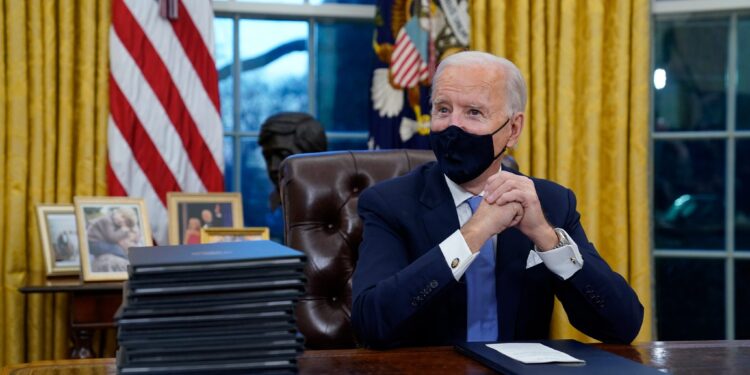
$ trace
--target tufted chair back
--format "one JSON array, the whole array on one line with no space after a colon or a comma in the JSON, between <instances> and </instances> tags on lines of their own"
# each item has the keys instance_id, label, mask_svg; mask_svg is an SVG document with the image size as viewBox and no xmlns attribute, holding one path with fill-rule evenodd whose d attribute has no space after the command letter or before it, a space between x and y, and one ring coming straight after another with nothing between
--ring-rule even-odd
<instances>
[{"instance_id":1,"label":"tufted chair back","mask_svg":"<svg viewBox=\"0 0 750 375\"><path fill-rule=\"evenodd\" d=\"M306 295L297 304L296 317L299 330L306 338L306 347L316 349L350 348L356 345L350 322L351 304L352 276L358 255L358 248L362 238L362 223L357 211L358 195L366 188L378 182L405 174L420 165L436 159L430 150L390 150L386 151L341 151L292 155L285 160L280 167L280 188L284 218L286 246L306 252L307 264L305 272L307 279Z\"/></svg>"}]
</instances>

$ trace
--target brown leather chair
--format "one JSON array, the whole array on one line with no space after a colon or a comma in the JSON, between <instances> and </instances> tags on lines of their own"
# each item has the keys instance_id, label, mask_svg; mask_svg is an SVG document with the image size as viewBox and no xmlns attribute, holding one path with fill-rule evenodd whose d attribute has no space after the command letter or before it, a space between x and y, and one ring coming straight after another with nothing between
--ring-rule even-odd
<instances>
[{"instance_id":1,"label":"brown leather chair","mask_svg":"<svg viewBox=\"0 0 750 375\"><path fill-rule=\"evenodd\" d=\"M405 174L421 164L435 160L434 152L427 150L389 150L385 151L345 151L299 154L286 158L280 168L280 189L285 225L284 229L286 246L306 252L307 258L305 273L307 280L306 295L298 302L295 314L299 331L305 336L307 348L318 349L349 348L356 346L350 320L352 300L352 277L358 254L358 248L362 238L362 223L357 211L358 196L366 188L378 182ZM516 161L506 155L502 163L507 166Z\"/></svg>"},{"instance_id":2,"label":"brown leather chair","mask_svg":"<svg viewBox=\"0 0 750 375\"><path fill-rule=\"evenodd\" d=\"M297 303L296 314L298 329L305 337L307 347L316 349L349 348L356 346L350 320L352 300L352 277L362 236L362 223L357 211L358 196L366 188L378 182L405 174L420 165L436 159L430 150L389 150L385 151L347 151L301 154L290 156L282 164L280 170L280 186L284 220L286 246L306 252L307 264L305 272L307 279L306 295Z\"/></svg>"}]
</instances>

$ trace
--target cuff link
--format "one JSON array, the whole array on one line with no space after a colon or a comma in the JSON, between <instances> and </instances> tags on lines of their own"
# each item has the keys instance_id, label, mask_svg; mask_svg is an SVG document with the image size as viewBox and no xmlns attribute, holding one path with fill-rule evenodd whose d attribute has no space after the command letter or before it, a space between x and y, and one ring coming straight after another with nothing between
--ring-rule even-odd
<instances>
[{"instance_id":1,"label":"cuff link","mask_svg":"<svg viewBox=\"0 0 750 375\"><path fill-rule=\"evenodd\" d=\"M576 258L574 257L570 257L570 261L574 264L578 264L578 262Z\"/></svg>"},{"instance_id":2,"label":"cuff link","mask_svg":"<svg viewBox=\"0 0 750 375\"><path fill-rule=\"evenodd\" d=\"M460 260L459 262L459 258L454 258L451 263L451 268L455 269L456 268L458 267Z\"/></svg>"}]
</instances>

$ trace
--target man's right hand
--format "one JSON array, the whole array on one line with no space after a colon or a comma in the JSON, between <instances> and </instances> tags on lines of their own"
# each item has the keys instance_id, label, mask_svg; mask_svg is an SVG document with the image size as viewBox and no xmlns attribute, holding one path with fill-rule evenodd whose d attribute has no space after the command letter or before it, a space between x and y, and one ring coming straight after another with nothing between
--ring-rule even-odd
<instances>
[{"instance_id":1,"label":"man's right hand","mask_svg":"<svg viewBox=\"0 0 750 375\"><path fill-rule=\"evenodd\" d=\"M474 253L478 252L483 244L492 236L502 232L508 228L517 225L523 217L523 208L521 204L517 202L511 202L500 206L488 203L483 199L476 211L465 225L461 229L461 233L468 245L470 250Z\"/></svg>"}]
</instances>

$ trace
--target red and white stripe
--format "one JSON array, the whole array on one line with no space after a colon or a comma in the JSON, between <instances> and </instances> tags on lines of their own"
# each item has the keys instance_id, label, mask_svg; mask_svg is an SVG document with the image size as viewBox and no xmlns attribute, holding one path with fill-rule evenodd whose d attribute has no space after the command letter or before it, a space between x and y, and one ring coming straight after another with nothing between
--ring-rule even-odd
<instances>
[{"instance_id":1,"label":"red and white stripe","mask_svg":"<svg viewBox=\"0 0 750 375\"><path fill-rule=\"evenodd\" d=\"M166 194L172 191L201 192L223 192L223 134L220 112L217 75L213 55L213 12L210 0L178 0L178 20L169 20L159 16L159 2L144 0L112 0L112 25L110 31L110 113L108 135L108 182L110 195L145 198L155 241L160 244L167 244Z\"/></svg>"},{"instance_id":2,"label":"red and white stripe","mask_svg":"<svg viewBox=\"0 0 750 375\"><path fill-rule=\"evenodd\" d=\"M404 27L398 33L391 59L391 75L394 83L403 88L410 88L416 86L420 80L426 79L429 73L427 64L421 57L417 49L411 39L406 32Z\"/></svg>"}]
</instances>

